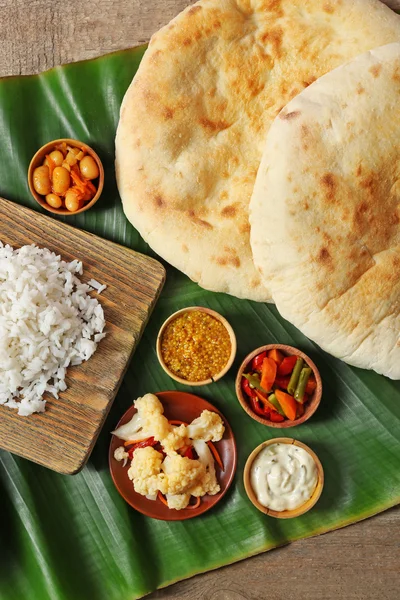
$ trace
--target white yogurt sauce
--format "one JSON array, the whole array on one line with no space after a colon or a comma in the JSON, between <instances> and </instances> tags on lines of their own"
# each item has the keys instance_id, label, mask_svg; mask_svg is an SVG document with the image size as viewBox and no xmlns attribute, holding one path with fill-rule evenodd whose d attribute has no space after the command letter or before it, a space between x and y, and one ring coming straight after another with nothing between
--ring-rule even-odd
<instances>
[{"instance_id":1,"label":"white yogurt sauce","mask_svg":"<svg viewBox=\"0 0 400 600\"><path fill-rule=\"evenodd\" d=\"M318 475L316 464L313 458L305 449L292 444L276 443L262 449L253 462L251 469L251 485L260 504L275 511L292 510L304 504L312 495L317 485Z\"/></svg>"}]
</instances>

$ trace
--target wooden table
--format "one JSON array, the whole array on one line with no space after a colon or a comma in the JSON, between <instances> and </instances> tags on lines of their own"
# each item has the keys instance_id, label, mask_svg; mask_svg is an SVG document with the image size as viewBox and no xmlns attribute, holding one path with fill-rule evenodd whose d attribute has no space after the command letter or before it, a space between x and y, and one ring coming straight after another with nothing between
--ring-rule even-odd
<instances>
[{"instance_id":1,"label":"wooden table","mask_svg":"<svg viewBox=\"0 0 400 600\"><path fill-rule=\"evenodd\" d=\"M190 579L150 595L148 599L191 600L337 600L397 600L400 594L400 509L393 509L366 521L320 537L301 541L219 570ZM166 23L190 2L186 0L98 0L94 2L41 0L0 0L0 75L17 75L34 73L59 64L89 58L147 41L152 33ZM400 9L400 0L392 0L387 4Z\"/></svg>"}]
</instances>

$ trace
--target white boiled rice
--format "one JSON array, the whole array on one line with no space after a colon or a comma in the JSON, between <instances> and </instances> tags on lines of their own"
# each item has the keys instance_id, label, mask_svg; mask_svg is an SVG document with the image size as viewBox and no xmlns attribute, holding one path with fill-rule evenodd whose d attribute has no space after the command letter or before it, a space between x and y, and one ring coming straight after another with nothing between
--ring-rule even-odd
<instances>
[{"instance_id":1,"label":"white boiled rice","mask_svg":"<svg viewBox=\"0 0 400 600\"><path fill-rule=\"evenodd\" d=\"M11 246L0 243L0 404L17 409L19 414L24 416L44 411L45 405L43 395L46 391L58 399L58 392L66 390L65 376L67 367L77 365L90 358L96 350L97 344L104 336L105 320L103 310L98 300L89 296L90 286L81 282L77 275L83 273L82 264L78 259L68 263L46 248L41 249L33 245L28 245L15 250Z\"/></svg>"}]
</instances>

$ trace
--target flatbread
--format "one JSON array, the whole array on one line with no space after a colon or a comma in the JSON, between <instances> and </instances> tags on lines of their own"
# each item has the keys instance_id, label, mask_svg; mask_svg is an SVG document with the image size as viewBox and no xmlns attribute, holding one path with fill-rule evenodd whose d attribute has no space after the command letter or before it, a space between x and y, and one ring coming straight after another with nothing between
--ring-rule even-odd
<instances>
[{"instance_id":1,"label":"flatbread","mask_svg":"<svg viewBox=\"0 0 400 600\"><path fill-rule=\"evenodd\" d=\"M395 43L368 52L322 77L289 103L270 127L250 206L251 241L255 263L270 287L279 312L325 350L353 365L374 370L395 379L400 377L400 43Z\"/></svg>"},{"instance_id":2,"label":"flatbread","mask_svg":"<svg viewBox=\"0 0 400 600\"><path fill-rule=\"evenodd\" d=\"M261 157L266 134L272 121L286 103L319 76L370 48L400 40L400 17L376 0L208 0L203 0L188 8L154 36L123 102L116 140L116 175L125 215L158 254L205 288L259 301L270 300L269 284L265 277L263 286L253 263L249 240L248 207Z\"/></svg>"}]
</instances>

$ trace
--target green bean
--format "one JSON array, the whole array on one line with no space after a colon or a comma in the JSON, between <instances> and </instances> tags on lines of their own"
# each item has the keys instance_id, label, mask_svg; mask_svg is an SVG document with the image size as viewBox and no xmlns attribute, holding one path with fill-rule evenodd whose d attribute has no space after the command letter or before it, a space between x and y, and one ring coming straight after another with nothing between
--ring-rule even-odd
<instances>
[{"instance_id":1,"label":"green bean","mask_svg":"<svg viewBox=\"0 0 400 600\"><path fill-rule=\"evenodd\" d=\"M277 412L283 416L285 416L285 414L282 409L278 400L275 395L276 394L271 394L268 398L269 402L276 408Z\"/></svg>"},{"instance_id":2,"label":"green bean","mask_svg":"<svg viewBox=\"0 0 400 600\"><path fill-rule=\"evenodd\" d=\"M261 391L265 393L265 389L264 391L260 384L260 379L256 376L250 373L251 374L243 374L243 376L247 379L249 383L251 388L260 390Z\"/></svg>"},{"instance_id":3,"label":"green bean","mask_svg":"<svg viewBox=\"0 0 400 600\"><path fill-rule=\"evenodd\" d=\"M288 385L287 390L289 394L294 395L299 379L302 368L304 363L303 359L299 357L297 360L295 365Z\"/></svg>"},{"instance_id":4,"label":"green bean","mask_svg":"<svg viewBox=\"0 0 400 600\"><path fill-rule=\"evenodd\" d=\"M304 367L301 371L297 386L295 390L294 397L298 402L303 403L304 399L305 391L307 384L309 378L313 370L309 367Z\"/></svg>"}]
</instances>

